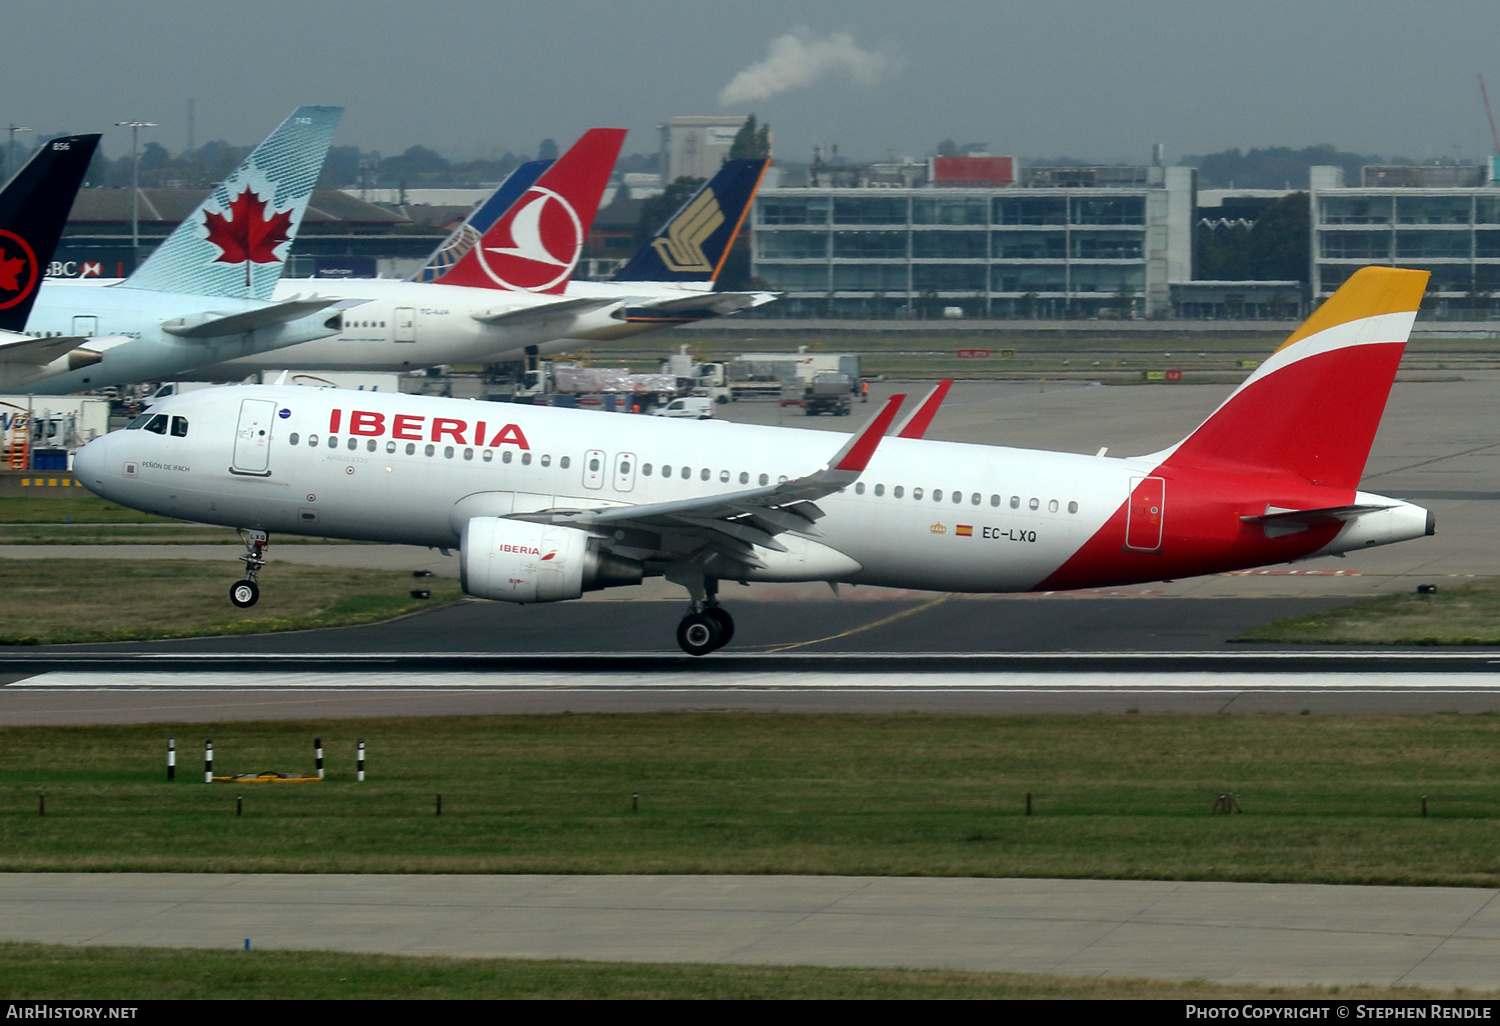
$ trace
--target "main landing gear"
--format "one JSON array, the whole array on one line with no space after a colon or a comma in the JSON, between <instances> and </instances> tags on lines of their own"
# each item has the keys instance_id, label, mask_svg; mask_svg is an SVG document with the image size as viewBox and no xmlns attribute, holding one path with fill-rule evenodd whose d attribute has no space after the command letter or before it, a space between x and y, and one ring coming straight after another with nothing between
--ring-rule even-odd
<instances>
[{"instance_id":1,"label":"main landing gear","mask_svg":"<svg viewBox=\"0 0 1500 1026\"><path fill-rule=\"evenodd\" d=\"M266 563L265 553L269 543L268 533L261 531L249 531L244 533L246 548L246 553L239 557L245 564L245 578L232 585L230 591L230 601L238 608L249 608L257 603L259 596L259 589L255 579Z\"/></svg>"},{"instance_id":2,"label":"main landing gear","mask_svg":"<svg viewBox=\"0 0 1500 1026\"><path fill-rule=\"evenodd\" d=\"M676 634L679 646L688 654L696 656L705 655L728 644L734 634L734 624L732 616L717 603L717 580L708 579L703 582L702 598L695 592L688 612L679 623Z\"/></svg>"}]
</instances>

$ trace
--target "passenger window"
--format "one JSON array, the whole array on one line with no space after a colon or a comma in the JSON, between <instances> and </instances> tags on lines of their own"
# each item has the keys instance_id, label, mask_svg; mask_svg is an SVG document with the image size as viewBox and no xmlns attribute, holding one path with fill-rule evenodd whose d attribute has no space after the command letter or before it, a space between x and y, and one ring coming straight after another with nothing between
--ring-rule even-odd
<instances>
[{"instance_id":1,"label":"passenger window","mask_svg":"<svg viewBox=\"0 0 1500 1026\"><path fill-rule=\"evenodd\" d=\"M359 443L357 438L351 437L347 441L347 449L350 451L356 451Z\"/></svg>"},{"instance_id":2,"label":"passenger window","mask_svg":"<svg viewBox=\"0 0 1500 1026\"><path fill-rule=\"evenodd\" d=\"M787 483L789 479L784 475L778 475L778 484L783 484Z\"/></svg>"},{"instance_id":3,"label":"passenger window","mask_svg":"<svg viewBox=\"0 0 1500 1026\"><path fill-rule=\"evenodd\" d=\"M1010 498L1009 505L1011 509L1018 509L1020 505L1020 500L1019 496L1011 496Z\"/></svg>"},{"instance_id":4,"label":"passenger window","mask_svg":"<svg viewBox=\"0 0 1500 1026\"><path fill-rule=\"evenodd\" d=\"M652 464L646 463L641 465L641 474L648 477L652 475Z\"/></svg>"},{"instance_id":5,"label":"passenger window","mask_svg":"<svg viewBox=\"0 0 1500 1026\"><path fill-rule=\"evenodd\" d=\"M394 441L387 441L386 446L386 452L389 454L394 454L397 450L397 443Z\"/></svg>"},{"instance_id":6,"label":"passenger window","mask_svg":"<svg viewBox=\"0 0 1500 1026\"><path fill-rule=\"evenodd\" d=\"M880 497L884 495L885 487L883 484L875 484L874 491L875 496Z\"/></svg>"},{"instance_id":7,"label":"passenger window","mask_svg":"<svg viewBox=\"0 0 1500 1026\"><path fill-rule=\"evenodd\" d=\"M952 501L954 504L958 504L962 502L962 496L961 492L955 490L952 494ZM974 499L977 503L977 494Z\"/></svg>"},{"instance_id":8,"label":"passenger window","mask_svg":"<svg viewBox=\"0 0 1500 1026\"><path fill-rule=\"evenodd\" d=\"M863 482L857 482L855 486L855 493L858 495L863 495L865 491L865 486Z\"/></svg>"},{"instance_id":9,"label":"passenger window","mask_svg":"<svg viewBox=\"0 0 1500 1026\"><path fill-rule=\"evenodd\" d=\"M767 486L769 483L769 476L763 473L759 475L758 482L760 486Z\"/></svg>"},{"instance_id":10,"label":"passenger window","mask_svg":"<svg viewBox=\"0 0 1500 1026\"><path fill-rule=\"evenodd\" d=\"M721 483L728 483L730 480L730 472L726 470L720 471L719 479Z\"/></svg>"},{"instance_id":11,"label":"passenger window","mask_svg":"<svg viewBox=\"0 0 1500 1026\"><path fill-rule=\"evenodd\" d=\"M159 414L153 416L144 426L145 430L161 435L165 435L168 427L168 416Z\"/></svg>"},{"instance_id":12,"label":"passenger window","mask_svg":"<svg viewBox=\"0 0 1500 1026\"><path fill-rule=\"evenodd\" d=\"M711 477L711 471L707 468L703 468L700 472L700 480L705 481L709 481Z\"/></svg>"},{"instance_id":13,"label":"passenger window","mask_svg":"<svg viewBox=\"0 0 1500 1026\"><path fill-rule=\"evenodd\" d=\"M474 450L471 448L464 448L463 457L466 461L472 461L474 454Z\"/></svg>"},{"instance_id":14,"label":"passenger window","mask_svg":"<svg viewBox=\"0 0 1500 1026\"><path fill-rule=\"evenodd\" d=\"M455 449L452 445L444 447L444 458L451 459L455 454Z\"/></svg>"},{"instance_id":15,"label":"passenger window","mask_svg":"<svg viewBox=\"0 0 1500 1026\"><path fill-rule=\"evenodd\" d=\"M543 454L540 459L540 465L543 467L550 467L551 463L551 458L550 454Z\"/></svg>"},{"instance_id":16,"label":"passenger window","mask_svg":"<svg viewBox=\"0 0 1500 1026\"><path fill-rule=\"evenodd\" d=\"M433 444L427 444L425 447L425 455L429 457L434 456L436 449Z\"/></svg>"},{"instance_id":17,"label":"passenger window","mask_svg":"<svg viewBox=\"0 0 1500 1026\"><path fill-rule=\"evenodd\" d=\"M691 475L691 470L689 467L683 466L680 473L681 478L685 480L690 479Z\"/></svg>"},{"instance_id":18,"label":"passenger window","mask_svg":"<svg viewBox=\"0 0 1500 1026\"><path fill-rule=\"evenodd\" d=\"M971 505L977 506L981 504L981 494L976 492L971 495Z\"/></svg>"},{"instance_id":19,"label":"passenger window","mask_svg":"<svg viewBox=\"0 0 1500 1026\"><path fill-rule=\"evenodd\" d=\"M620 474L623 476L627 476L630 474L631 466L628 460L626 460L621 462L620 467Z\"/></svg>"},{"instance_id":20,"label":"passenger window","mask_svg":"<svg viewBox=\"0 0 1500 1026\"><path fill-rule=\"evenodd\" d=\"M921 500L923 496L923 488L914 488L912 491L912 496L914 500Z\"/></svg>"},{"instance_id":21,"label":"passenger window","mask_svg":"<svg viewBox=\"0 0 1500 1026\"><path fill-rule=\"evenodd\" d=\"M903 486L895 486L892 492L893 498L903 498L904 490Z\"/></svg>"},{"instance_id":22,"label":"passenger window","mask_svg":"<svg viewBox=\"0 0 1500 1026\"><path fill-rule=\"evenodd\" d=\"M318 436L315 434L309 434L307 441L308 447L316 447L318 444Z\"/></svg>"},{"instance_id":23,"label":"passenger window","mask_svg":"<svg viewBox=\"0 0 1500 1026\"><path fill-rule=\"evenodd\" d=\"M1029 500L1028 506L1029 510L1034 511L1038 510L1040 504L1037 498L1034 497Z\"/></svg>"},{"instance_id":24,"label":"passenger window","mask_svg":"<svg viewBox=\"0 0 1500 1026\"><path fill-rule=\"evenodd\" d=\"M1048 510L1053 513L1058 512L1059 504L1058 500L1049 500L1048 506Z\"/></svg>"},{"instance_id":25,"label":"passenger window","mask_svg":"<svg viewBox=\"0 0 1500 1026\"><path fill-rule=\"evenodd\" d=\"M298 433L294 432L289 435L288 441L290 445L295 446L299 444L299 437Z\"/></svg>"},{"instance_id":26,"label":"passenger window","mask_svg":"<svg viewBox=\"0 0 1500 1026\"><path fill-rule=\"evenodd\" d=\"M941 502L943 497L943 492L939 489L934 489L932 496L934 502Z\"/></svg>"},{"instance_id":27,"label":"passenger window","mask_svg":"<svg viewBox=\"0 0 1500 1026\"><path fill-rule=\"evenodd\" d=\"M532 454L529 452L523 452L522 454L521 461L523 465L529 465L532 461Z\"/></svg>"},{"instance_id":28,"label":"passenger window","mask_svg":"<svg viewBox=\"0 0 1500 1026\"><path fill-rule=\"evenodd\" d=\"M512 450L507 449L502 452L502 463L508 464L512 462L513 456Z\"/></svg>"},{"instance_id":29,"label":"passenger window","mask_svg":"<svg viewBox=\"0 0 1500 1026\"><path fill-rule=\"evenodd\" d=\"M338 444L338 440L336 436L329 436L327 440L327 447L332 448L337 448Z\"/></svg>"},{"instance_id":30,"label":"passenger window","mask_svg":"<svg viewBox=\"0 0 1500 1026\"><path fill-rule=\"evenodd\" d=\"M414 455L416 451L416 447L414 443L408 443L405 449L405 453L409 456Z\"/></svg>"},{"instance_id":31,"label":"passenger window","mask_svg":"<svg viewBox=\"0 0 1500 1026\"><path fill-rule=\"evenodd\" d=\"M596 457L590 459L588 468L590 473L597 473L601 468L601 461Z\"/></svg>"},{"instance_id":32,"label":"passenger window","mask_svg":"<svg viewBox=\"0 0 1500 1026\"><path fill-rule=\"evenodd\" d=\"M171 426L171 435L175 437L186 437L188 433L188 420L180 416L173 416Z\"/></svg>"},{"instance_id":33,"label":"passenger window","mask_svg":"<svg viewBox=\"0 0 1500 1026\"><path fill-rule=\"evenodd\" d=\"M367 452L376 452L377 448L377 443L375 439L368 439L366 444Z\"/></svg>"},{"instance_id":34,"label":"passenger window","mask_svg":"<svg viewBox=\"0 0 1500 1026\"><path fill-rule=\"evenodd\" d=\"M493 456L493 451L491 450L487 449L482 451L482 460L487 463L492 462Z\"/></svg>"},{"instance_id":35,"label":"passenger window","mask_svg":"<svg viewBox=\"0 0 1500 1026\"><path fill-rule=\"evenodd\" d=\"M997 494L992 494L990 498L990 506L997 508L1001 505L1001 496Z\"/></svg>"},{"instance_id":36,"label":"passenger window","mask_svg":"<svg viewBox=\"0 0 1500 1026\"><path fill-rule=\"evenodd\" d=\"M741 472L739 475L739 484L745 485L749 483L749 476L748 472Z\"/></svg>"},{"instance_id":37,"label":"passenger window","mask_svg":"<svg viewBox=\"0 0 1500 1026\"><path fill-rule=\"evenodd\" d=\"M1068 503L1068 512L1075 515L1078 511L1078 504L1075 500Z\"/></svg>"},{"instance_id":38,"label":"passenger window","mask_svg":"<svg viewBox=\"0 0 1500 1026\"><path fill-rule=\"evenodd\" d=\"M569 469L571 460L569 456L562 456L559 461L559 465L560 469Z\"/></svg>"},{"instance_id":39,"label":"passenger window","mask_svg":"<svg viewBox=\"0 0 1500 1026\"><path fill-rule=\"evenodd\" d=\"M661 469L662 476L669 479L672 475L672 469L671 465L663 465Z\"/></svg>"}]
</instances>

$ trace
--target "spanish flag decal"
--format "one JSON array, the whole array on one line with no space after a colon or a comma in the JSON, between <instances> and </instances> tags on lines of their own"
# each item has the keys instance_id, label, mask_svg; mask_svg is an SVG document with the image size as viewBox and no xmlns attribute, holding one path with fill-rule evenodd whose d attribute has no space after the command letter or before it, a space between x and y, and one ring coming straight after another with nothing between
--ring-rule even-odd
<instances>
[{"instance_id":1,"label":"spanish flag decal","mask_svg":"<svg viewBox=\"0 0 1500 1026\"><path fill-rule=\"evenodd\" d=\"M972 525L967 525L961 524L956 526L956 535L962 537L971 537L973 534L973 529Z\"/></svg>"}]
</instances>

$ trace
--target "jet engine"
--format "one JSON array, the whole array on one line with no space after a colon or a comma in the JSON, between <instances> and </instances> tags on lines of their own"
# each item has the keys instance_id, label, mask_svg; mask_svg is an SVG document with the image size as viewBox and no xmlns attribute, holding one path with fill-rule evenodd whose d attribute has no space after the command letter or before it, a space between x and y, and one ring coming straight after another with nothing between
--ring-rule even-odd
<instances>
[{"instance_id":1,"label":"jet engine","mask_svg":"<svg viewBox=\"0 0 1500 1026\"><path fill-rule=\"evenodd\" d=\"M639 584L643 578L642 564L601 551L599 541L582 530L493 517L469 518L462 531L460 566L463 591L476 597L519 603L549 602L578 598L583 592L614 586Z\"/></svg>"}]
</instances>

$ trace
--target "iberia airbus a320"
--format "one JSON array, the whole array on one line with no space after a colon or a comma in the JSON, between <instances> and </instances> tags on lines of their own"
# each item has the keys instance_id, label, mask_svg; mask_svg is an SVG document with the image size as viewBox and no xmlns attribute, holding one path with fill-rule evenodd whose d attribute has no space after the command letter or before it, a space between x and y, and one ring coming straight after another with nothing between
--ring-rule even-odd
<instances>
[{"instance_id":1,"label":"iberia airbus a320","mask_svg":"<svg viewBox=\"0 0 1500 1026\"><path fill-rule=\"evenodd\" d=\"M691 601L676 633L683 650L700 656L729 642L734 622L717 601L720 581L824 581L961 592L1073 589L1186 577L1350 551L1433 534L1433 517L1421 506L1360 491L1358 485L1428 276L1425 271L1367 267L1357 272L1187 438L1162 452L1126 459L924 440L929 401L886 438L904 397L896 395L853 437L814 431L302 387L236 386L176 395L76 454L75 471L85 487L113 501L157 514L248 529L247 576L230 589L235 605L254 604L270 531L460 549L463 588L472 596L519 603L558 601L660 575L685 587Z\"/></svg>"}]
</instances>

